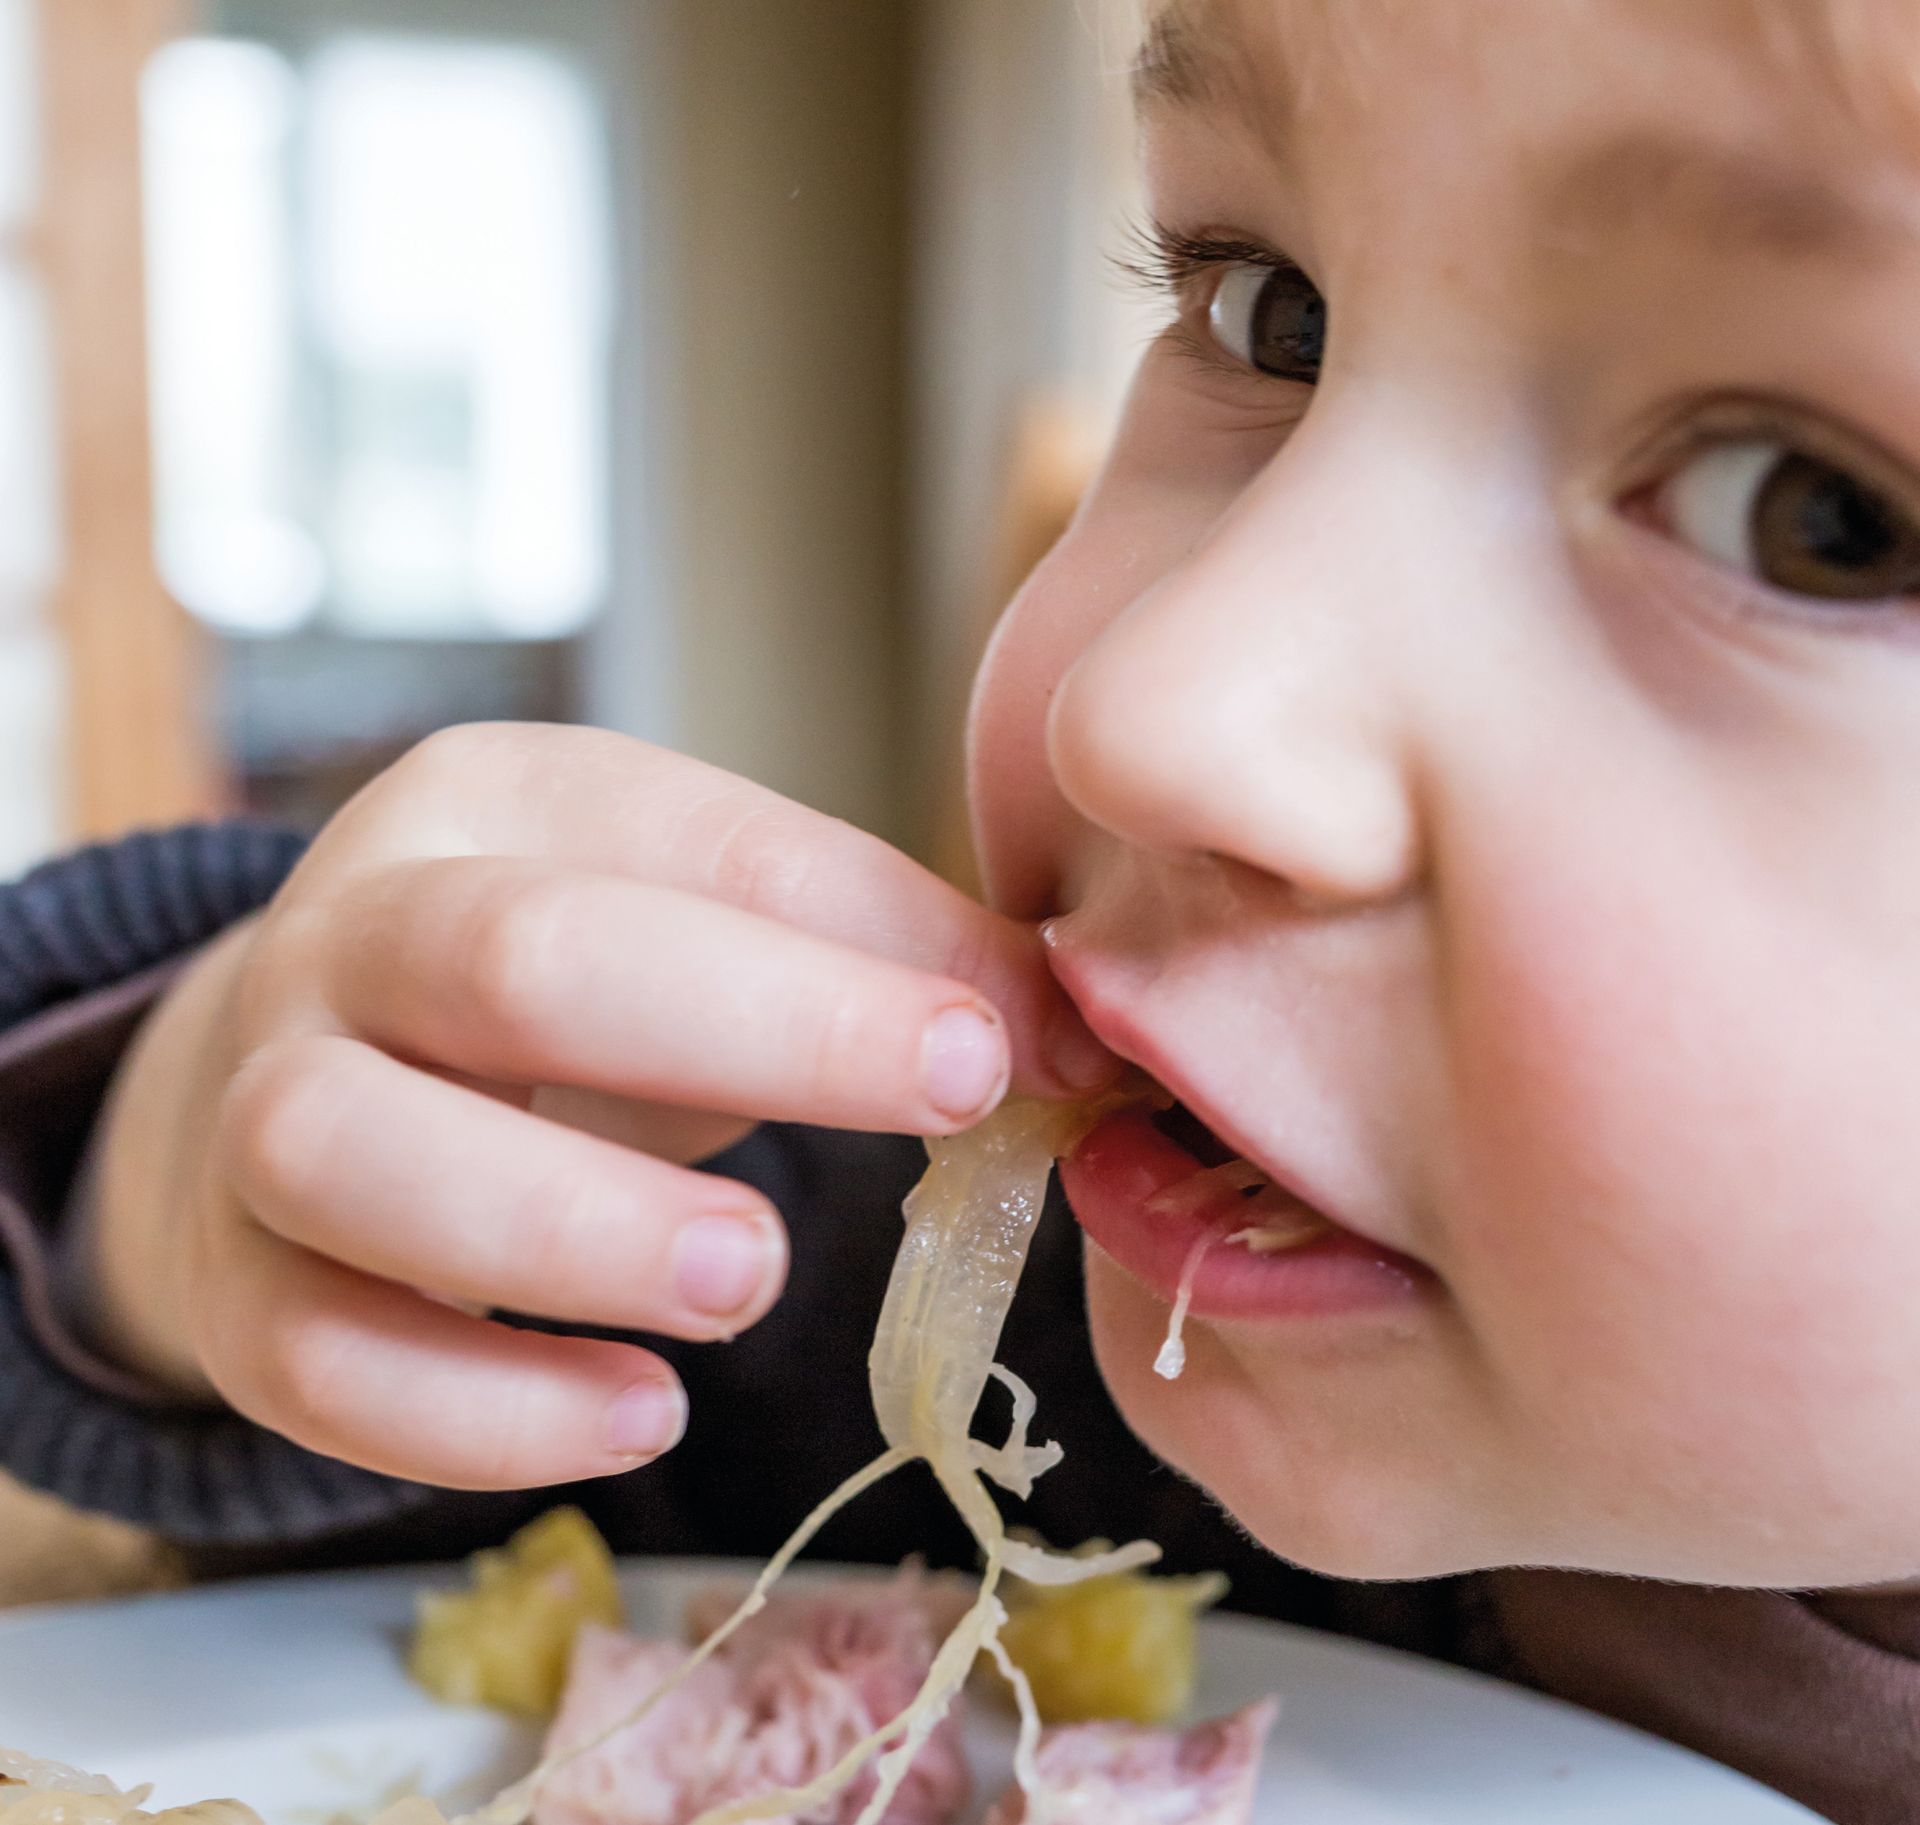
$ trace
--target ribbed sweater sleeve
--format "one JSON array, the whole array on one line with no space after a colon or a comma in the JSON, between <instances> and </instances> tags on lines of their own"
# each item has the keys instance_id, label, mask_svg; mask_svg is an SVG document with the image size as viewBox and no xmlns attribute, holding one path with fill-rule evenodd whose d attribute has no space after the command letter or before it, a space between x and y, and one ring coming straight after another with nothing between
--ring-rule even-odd
<instances>
[{"instance_id":1,"label":"ribbed sweater sleeve","mask_svg":"<svg viewBox=\"0 0 1920 1825\"><path fill-rule=\"evenodd\" d=\"M200 947L269 900L303 852L299 836L257 824L229 823L144 833L61 857L0 890L0 1471L81 1507L121 1517L188 1545L296 1544L367 1526L425 1502L428 1492L313 1455L231 1413L174 1407L90 1351L63 1327L50 1292L49 1256L116 1064L177 968Z\"/></svg>"},{"instance_id":2,"label":"ribbed sweater sleeve","mask_svg":"<svg viewBox=\"0 0 1920 1825\"><path fill-rule=\"evenodd\" d=\"M289 832L251 823L227 823L139 833L118 842L96 845L49 862L0 891L0 1031L76 995L116 984L195 949L269 900L301 855L304 840Z\"/></svg>"}]
</instances>

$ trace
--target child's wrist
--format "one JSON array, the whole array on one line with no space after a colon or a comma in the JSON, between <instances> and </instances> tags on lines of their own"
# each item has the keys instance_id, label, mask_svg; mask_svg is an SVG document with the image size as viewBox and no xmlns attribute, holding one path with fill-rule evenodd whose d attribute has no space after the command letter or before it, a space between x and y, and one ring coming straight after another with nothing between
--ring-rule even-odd
<instances>
[{"instance_id":1,"label":"child's wrist","mask_svg":"<svg viewBox=\"0 0 1920 1825\"><path fill-rule=\"evenodd\" d=\"M102 1116L90 1175L74 1217L60 1279L65 1303L93 1349L180 1399L209 1404L219 1401L193 1346L190 1232L218 1097L224 1031L234 975L251 933L251 922L224 936L191 967L153 1014L121 1066Z\"/></svg>"}]
</instances>

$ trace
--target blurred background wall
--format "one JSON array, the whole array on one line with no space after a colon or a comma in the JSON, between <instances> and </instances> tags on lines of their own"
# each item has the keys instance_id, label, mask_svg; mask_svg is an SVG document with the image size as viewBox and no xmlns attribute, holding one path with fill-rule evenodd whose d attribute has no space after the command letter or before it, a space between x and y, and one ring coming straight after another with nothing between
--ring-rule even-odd
<instances>
[{"instance_id":1,"label":"blurred background wall","mask_svg":"<svg viewBox=\"0 0 1920 1825\"><path fill-rule=\"evenodd\" d=\"M687 750L871 828L968 880L957 743L968 675L996 608L1064 526L1100 450L1145 325L1107 260L1131 205L1124 0L0 0L0 876L80 838L241 808L314 824L389 759L441 724L497 716L596 721ZM0 1484L0 1604L150 1585L174 1576L154 1543Z\"/></svg>"},{"instance_id":2,"label":"blurred background wall","mask_svg":"<svg viewBox=\"0 0 1920 1825\"><path fill-rule=\"evenodd\" d=\"M238 807L313 823L388 759L440 724L496 715L596 721L687 749L966 871L953 794L965 679L995 603L1058 528L1102 440L1143 329L1106 259L1131 202L1123 33L1111 0L0 0L0 870L82 835Z\"/></svg>"}]
</instances>

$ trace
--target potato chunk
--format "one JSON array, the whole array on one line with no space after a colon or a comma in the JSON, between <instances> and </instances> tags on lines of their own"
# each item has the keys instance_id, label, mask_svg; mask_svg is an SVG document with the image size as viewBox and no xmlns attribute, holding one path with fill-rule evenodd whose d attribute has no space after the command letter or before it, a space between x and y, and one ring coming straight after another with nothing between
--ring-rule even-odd
<instances>
[{"instance_id":1,"label":"potato chunk","mask_svg":"<svg viewBox=\"0 0 1920 1825\"><path fill-rule=\"evenodd\" d=\"M612 1556L586 1516L571 1508L552 1511L517 1534L503 1549L481 1552L472 1559L472 1586L465 1591L421 1594L410 1662L411 1675L430 1692L447 1702L486 1705L529 1718L548 1718L558 1705L575 1636L589 1621L618 1627L622 1610Z\"/></svg>"},{"instance_id":2,"label":"potato chunk","mask_svg":"<svg viewBox=\"0 0 1920 1825\"><path fill-rule=\"evenodd\" d=\"M1153 1577L1130 1572L1058 1588L1025 1588L1001 1638L1008 1654L1029 1679L1041 1717L1048 1725L1106 1720L1158 1725L1177 1717L1192 1701L1196 1676L1198 1615L1225 1594L1225 1580L1217 1576Z\"/></svg>"}]
</instances>

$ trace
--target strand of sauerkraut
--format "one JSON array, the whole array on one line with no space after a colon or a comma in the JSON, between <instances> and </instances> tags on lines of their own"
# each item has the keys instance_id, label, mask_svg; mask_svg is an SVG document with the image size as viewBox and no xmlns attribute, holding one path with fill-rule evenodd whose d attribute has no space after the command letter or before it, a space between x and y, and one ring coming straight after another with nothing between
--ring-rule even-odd
<instances>
[{"instance_id":1,"label":"strand of sauerkraut","mask_svg":"<svg viewBox=\"0 0 1920 1825\"><path fill-rule=\"evenodd\" d=\"M634 1726L763 1607L773 1585L832 1516L893 1472L917 1459L926 1462L983 1550L984 1566L978 1597L940 1646L912 1703L857 1744L817 1782L713 1810L693 1825L733 1825L814 1811L847 1786L878 1755L875 1786L859 1825L876 1825L982 1653L995 1659L1013 1687L1022 1720L1016 1772L1029 1797L1029 1821L1045 1818L1035 1756L1040 1723L1029 1686L999 1642L1008 1615L997 1588L1007 1572L1033 1584L1064 1585L1146 1565L1160 1555L1150 1541L1086 1556L1059 1555L1010 1538L983 1476L1023 1499L1062 1455L1057 1445L1034 1446L1029 1435L1037 1404L1030 1388L993 1359L1041 1211L1054 1162L1096 1119L1140 1097L1120 1091L1078 1110L1015 1100L967 1135L930 1145L931 1167L906 1204L907 1226L870 1353L870 1386L886 1452L824 1499L770 1561L737 1610L629 1714L591 1739L557 1753L457 1825L523 1825L541 1788L562 1769ZM145 1825L144 1792L131 1794L52 1764L0 1757L0 1809L6 1825ZM1007 1439L997 1447L972 1438L972 1424L990 1379L1009 1389L1013 1411ZM259 1825L256 1814L223 1800L154 1816L168 1825ZM438 1807L417 1796L384 1809L372 1825L445 1825Z\"/></svg>"},{"instance_id":2,"label":"strand of sauerkraut","mask_svg":"<svg viewBox=\"0 0 1920 1825\"><path fill-rule=\"evenodd\" d=\"M1149 1199L1146 1208L1151 1214L1182 1217L1195 1215L1224 1193L1247 1194L1268 1184L1265 1173L1242 1158L1200 1170ZM1228 1239L1224 1231L1216 1230L1198 1236L1183 1263L1167 1333L1154 1365L1155 1374L1171 1382L1183 1375L1186 1363L1184 1332L1200 1268L1212 1249Z\"/></svg>"},{"instance_id":3,"label":"strand of sauerkraut","mask_svg":"<svg viewBox=\"0 0 1920 1825\"><path fill-rule=\"evenodd\" d=\"M719 1627L706 1637L669 1678L652 1689L631 1711L590 1738L553 1755L476 1811L461 1818L454 1825L520 1825L528 1817L539 1789L556 1774L638 1724L724 1645L738 1629L765 1607L769 1591L826 1523L842 1508L909 1461L906 1455L891 1449L858 1472L809 1513L758 1576L746 1597ZM392 1825L384 1812L373 1825Z\"/></svg>"},{"instance_id":4,"label":"strand of sauerkraut","mask_svg":"<svg viewBox=\"0 0 1920 1825\"><path fill-rule=\"evenodd\" d=\"M1021 1497L1062 1457L1058 1445L1033 1446L1028 1435L1037 1405L1031 1389L993 1359L1044 1202L1054 1162L1099 1117L1138 1098L1136 1093L1118 1093L1093 1104L1072 1108L1015 1100L966 1135L929 1144L930 1167L906 1203L907 1230L892 1273L869 1359L870 1389L886 1452L826 1498L773 1559L735 1613L633 1711L589 1741L558 1752L461 1825L523 1825L539 1790L559 1771L636 1724L763 1605L774 1583L828 1519L892 1472L915 1460L925 1461L981 1547L985 1562L978 1597L941 1645L912 1703L853 1747L817 1781L712 1810L692 1825L737 1825L814 1811L852 1782L877 1755L876 1783L858 1825L875 1825L983 1652L1000 1659L999 1635L1008 1615L996 1592L1006 1571L1034 1584L1062 1585L1143 1566L1159 1557L1150 1541L1084 1557L1056 1554L1010 1538L983 1476ZM972 1437L972 1424L990 1379L1008 1387L1014 1408L1006 1442L992 1447ZM1032 1781L1039 1719L1024 1679L1012 1682L1022 1717L1022 1785ZM1029 1789L1030 1817L1043 1798Z\"/></svg>"},{"instance_id":5,"label":"strand of sauerkraut","mask_svg":"<svg viewBox=\"0 0 1920 1825\"><path fill-rule=\"evenodd\" d=\"M1184 1261L1166 1335L1153 1366L1155 1374L1167 1381L1176 1381L1183 1375L1187 1359L1184 1332L1199 1272L1204 1261L1214 1248L1227 1240L1224 1232L1204 1234L1195 1241Z\"/></svg>"},{"instance_id":6,"label":"strand of sauerkraut","mask_svg":"<svg viewBox=\"0 0 1920 1825\"><path fill-rule=\"evenodd\" d=\"M9 1825L261 1825L255 1813L235 1801L217 1800L150 1813L142 1809L152 1790L148 1785L125 1792L108 1779L13 1750L0 1749L0 1817Z\"/></svg>"},{"instance_id":7,"label":"strand of sauerkraut","mask_svg":"<svg viewBox=\"0 0 1920 1825\"><path fill-rule=\"evenodd\" d=\"M1236 1230L1220 1228L1197 1237L1184 1260L1164 1341L1154 1363L1155 1374L1170 1382L1182 1378L1188 1361L1184 1332L1202 1265L1217 1246L1240 1246L1257 1255L1272 1255L1289 1251L1328 1232L1329 1223L1278 1195L1262 1191L1247 1199L1233 1220L1248 1214L1264 1214L1268 1221ZM1253 1179L1236 1184L1236 1190L1263 1179L1257 1169L1233 1162ZM1197 1176L1213 1180L1228 1168L1218 1168ZM1211 1196L1215 1188L1210 1184L1202 1195Z\"/></svg>"}]
</instances>

